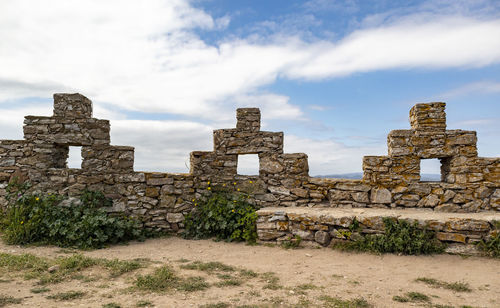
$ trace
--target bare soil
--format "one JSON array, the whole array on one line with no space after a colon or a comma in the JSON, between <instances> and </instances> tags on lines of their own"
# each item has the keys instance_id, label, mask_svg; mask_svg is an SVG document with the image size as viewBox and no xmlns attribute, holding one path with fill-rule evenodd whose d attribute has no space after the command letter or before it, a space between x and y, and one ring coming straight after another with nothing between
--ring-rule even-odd
<instances>
[{"instance_id":1,"label":"bare soil","mask_svg":"<svg viewBox=\"0 0 500 308\"><path fill-rule=\"evenodd\" d=\"M138 302L150 303L146 307L197 307L208 304L225 303L228 308L247 305L253 307L352 307L357 306L335 306L327 297L348 300L362 298L374 307L460 307L464 306L481 307L500 307L500 260L480 257L462 257L454 255L419 256L377 255L340 252L328 249L303 248L286 250L280 247L250 246L240 243L215 242L211 240L185 240L174 236L91 251L70 251L56 247L23 247L0 244L0 252L15 254L29 253L39 256L54 258L77 252L91 257L126 260L141 258L151 259L149 266L113 279L99 268L87 269L81 274L90 279L70 279L60 283L45 286L51 291L43 293L33 293L31 289L39 287L34 280L25 280L20 273L0 272L0 295L22 299L21 304L12 304L12 307L100 307L109 303L115 303L122 307L136 307ZM153 272L155 268L165 264L171 264L180 276L203 276L211 286L205 290L192 292L171 290L159 293L140 291L132 288L136 276ZM194 261L210 262L214 261L259 273L257 277L246 277L240 286L216 286L222 280L216 274L181 268L182 264L189 264ZM414 280L420 277L432 278L447 282L463 282L469 284L471 292L458 292L443 288L436 288ZM394 300L393 296L403 296L409 292L418 292L426 295L431 299L426 302L413 301L402 303ZM82 298L62 301L47 298L47 296L70 290L86 292ZM272 289L268 287L271 274L263 274L273 272L279 280Z\"/></svg>"}]
</instances>

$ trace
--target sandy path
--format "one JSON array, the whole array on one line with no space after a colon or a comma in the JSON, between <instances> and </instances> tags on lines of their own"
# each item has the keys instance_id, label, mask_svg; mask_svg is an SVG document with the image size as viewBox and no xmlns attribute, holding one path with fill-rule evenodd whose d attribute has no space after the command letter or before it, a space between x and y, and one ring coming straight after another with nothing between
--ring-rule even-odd
<instances>
[{"instance_id":1,"label":"sandy path","mask_svg":"<svg viewBox=\"0 0 500 308\"><path fill-rule=\"evenodd\" d=\"M424 293L432 298L432 303L457 307L468 305L476 307L500 307L500 260L496 259L473 257L464 258L459 256L446 255L430 256L411 256L356 254L340 252L327 249L319 249L307 248L288 250L278 247L256 246L248 246L244 244L217 242L209 240L193 241L170 237L108 248L83 253L88 256L121 259L148 258L152 260L176 264L175 260L183 258L193 261L217 261L230 265L247 268L260 273L273 271L280 279L280 284L286 288L278 290L263 290L258 279L237 287L227 288L211 288L207 290L190 293L160 294L139 294L115 291L127 287L127 278L111 282L114 290L104 290L96 289L97 283L84 285L80 282L69 282L57 288L68 289L79 287L86 287L92 290L95 294L83 299L68 303L68 305L100 307L106 300L106 294L113 291L110 301L118 302L124 307L133 307L138 299L145 298L154 303L156 307L195 307L205 303L227 302L236 305L282 303L286 307L304 300L308 300L312 307L323 303L318 299L322 294L347 299L362 297L376 307L406 307L418 305L413 303L399 303L392 300L393 296L413 291ZM23 303L27 305L45 307L61 307L52 302L29 292L33 285L31 281L28 286L17 283L0 283L0 293L17 294L26 298ZM450 282L461 281L469 283L473 291L460 293L440 288L432 288L414 280L419 277L428 277ZM32 247L24 248L0 244L0 251L14 253L28 252L33 254L53 257L62 255L61 250L55 247ZM296 286L308 283L315 285L317 289L298 292Z\"/></svg>"}]
</instances>

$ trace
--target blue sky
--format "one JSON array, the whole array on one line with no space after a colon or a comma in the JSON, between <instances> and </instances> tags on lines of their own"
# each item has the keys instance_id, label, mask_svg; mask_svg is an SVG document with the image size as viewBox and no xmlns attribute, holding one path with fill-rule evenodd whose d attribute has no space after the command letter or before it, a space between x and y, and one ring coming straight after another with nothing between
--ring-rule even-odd
<instances>
[{"instance_id":1,"label":"blue sky","mask_svg":"<svg viewBox=\"0 0 500 308\"><path fill-rule=\"evenodd\" d=\"M136 170L187 172L189 151L212 149L212 129L235 126L235 108L249 106L261 107L264 130L285 131L285 151L290 152L306 152L309 156L311 175L360 172L362 155L386 155L386 134L393 129L409 128L408 111L416 102L447 101L448 128L477 130L480 156L500 156L500 1L344 1L322 0L299 1L285 0L266 1L196 0L112 0L108 1L56 0L49 2L21 0L0 2L0 81L0 139L22 139L22 119L25 114L51 115L51 95L56 92L80 92L94 101L94 117L111 119L112 144L136 146Z\"/></svg>"}]
</instances>

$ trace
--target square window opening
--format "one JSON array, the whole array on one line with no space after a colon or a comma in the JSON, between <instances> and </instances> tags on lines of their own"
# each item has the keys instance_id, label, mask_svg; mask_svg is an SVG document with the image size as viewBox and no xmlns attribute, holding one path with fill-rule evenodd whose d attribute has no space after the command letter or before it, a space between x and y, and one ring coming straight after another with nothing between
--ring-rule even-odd
<instances>
[{"instance_id":1,"label":"square window opening","mask_svg":"<svg viewBox=\"0 0 500 308\"><path fill-rule=\"evenodd\" d=\"M67 161L67 166L68 168L72 168L81 169L82 163L82 147L80 146L70 146L69 149L69 153Z\"/></svg>"},{"instance_id":2,"label":"square window opening","mask_svg":"<svg viewBox=\"0 0 500 308\"><path fill-rule=\"evenodd\" d=\"M432 159L420 159L420 181L425 182L446 182L446 179L449 172L449 158L436 158Z\"/></svg>"},{"instance_id":3,"label":"square window opening","mask_svg":"<svg viewBox=\"0 0 500 308\"><path fill-rule=\"evenodd\" d=\"M246 154L244 155L238 155L237 170L237 174L240 175L258 176L259 174L259 158L257 154Z\"/></svg>"}]
</instances>

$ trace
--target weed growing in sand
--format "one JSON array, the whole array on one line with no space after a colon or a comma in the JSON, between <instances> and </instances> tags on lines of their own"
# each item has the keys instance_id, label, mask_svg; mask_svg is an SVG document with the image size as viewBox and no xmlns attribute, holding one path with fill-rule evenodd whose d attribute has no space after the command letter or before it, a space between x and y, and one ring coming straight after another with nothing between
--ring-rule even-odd
<instances>
[{"instance_id":1,"label":"weed growing in sand","mask_svg":"<svg viewBox=\"0 0 500 308\"><path fill-rule=\"evenodd\" d=\"M19 304L23 301L22 300L21 298L16 298L9 296L1 295L0 293L0 307L3 307L12 304Z\"/></svg>"},{"instance_id":2,"label":"weed growing in sand","mask_svg":"<svg viewBox=\"0 0 500 308\"><path fill-rule=\"evenodd\" d=\"M209 272L219 271L228 272L232 272L236 271L235 267L221 263L222 262L207 262L195 261L191 263L179 266L183 269L197 270L202 271Z\"/></svg>"},{"instance_id":3,"label":"weed growing in sand","mask_svg":"<svg viewBox=\"0 0 500 308\"><path fill-rule=\"evenodd\" d=\"M141 300L137 302L135 306L138 307L145 307L152 306L153 304L152 302L145 300Z\"/></svg>"},{"instance_id":4,"label":"weed growing in sand","mask_svg":"<svg viewBox=\"0 0 500 308\"><path fill-rule=\"evenodd\" d=\"M402 296L394 296L393 299L394 301L401 302L430 302L431 300L428 296L422 293L418 292L409 292Z\"/></svg>"},{"instance_id":5,"label":"weed growing in sand","mask_svg":"<svg viewBox=\"0 0 500 308\"><path fill-rule=\"evenodd\" d=\"M190 292L207 289L209 285L203 277L196 277L180 278L175 272L172 267L165 265L159 268L158 268L151 274L145 275L141 275L136 278L135 284L138 289L155 292L161 292L173 289Z\"/></svg>"},{"instance_id":6,"label":"weed growing in sand","mask_svg":"<svg viewBox=\"0 0 500 308\"><path fill-rule=\"evenodd\" d=\"M339 298L324 295L319 298L324 303L324 307L339 308L369 308L373 306L364 299L362 298L358 298L350 300L343 300Z\"/></svg>"},{"instance_id":7,"label":"weed growing in sand","mask_svg":"<svg viewBox=\"0 0 500 308\"><path fill-rule=\"evenodd\" d=\"M218 282L215 285L218 287L222 287L239 286L243 284L243 281L228 274L221 274L217 275L217 277L222 280Z\"/></svg>"},{"instance_id":8,"label":"weed growing in sand","mask_svg":"<svg viewBox=\"0 0 500 308\"><path fill-rule=\"evenodd\" d=\"M30 290L32 293L36 294L49 292L51 290L48 288L44 287L40 287L38 288L34 288Z\"/></svg>"},{"instance_id":9,"label":"weed growing in sand","mask_svg":"<svg viewBox=\"0 0 500 308\"><path fill-rule=\"evenodd\" d=\"M199 306L199 308L226 308L230 307L230 304L223 302L219 302L217 303L207 304Z\"/></svg>"},{"instance_id":10,"label":"weed growing in sand","mask_svg":"<svg viewBox=\"0 0 500 308\"><path fill-rule=\"evenodd\" d=\"M143 263L136 261L124 261L116 259L112 260L86 257L80 254L53 259L44 258L28 254L17 255L5 253L0 253L0 268L5 268L12 271L23 271L25 279L37 279L39 284L57 283L69 279L80 279L86 281L98 279L86 277L78 273L83 270L91 267L98 266L107 269L112 277L118 277L125 273L133 271L143 266Z\"/></svg>"},{"instance_id":11,"label":"weed growing in sand","mask_svg":"<svg viewBox=\"0 0 500 308\"><path fill-rule=\"evenodd\" d=\"M262 279L262 280L267 284L263 286L263 289L277 290L283 288L283 286L279 284L279 279L274 272L267 272L261 275Z\"/></svg>"},{"instance_id":12,"label":"weed growing in sand","mask_svg":"<svg viewBox=\"0 0 500 308\"><path fill-rule=\"evenodd\" d=\"M292 239L284 241L281 243L281 247L287 249L295 249L299 247L302 241L302 239L299 235L295 235Z\"/></svg>"},{"instance_id":13,"label":"weed growing in sand","mask_svg":"<svg viewBox=\"0 0 500 308\"><path fill-rule=\"evenodd\" d=\"M51 299L59 301L68 301L76 299L79 299L85 296L86 294L86 292L78 291L69 291L65 292L62 292L51 295L46 297L47 299Z\"/></svg>"},{"instance_id":14,"label":"weed growing in sand","mask_svg":"<svg viewBox=\"0 0 500 308\"><path fill-rule=\"evenodd\" d=\"M471 292L472 290L469 284L465 282L453 282L453 283L442 281L432 278L424 277L420 277L415 280L415 281L420 282L422 282L430 286L439 288L443 288L458 292Z\"/></svg>"},{"instance_id":15,"label":"weed growing in sand","mask_svg":"<svg viewBox=\"0 0 500 308\"><path fill-rule=\"evenodd\" d=\"M118 303L111 302L111 303L104 304L103 303L102 308L121 308L121 305L117 304Z\"/></svg>"}]
</instances>

